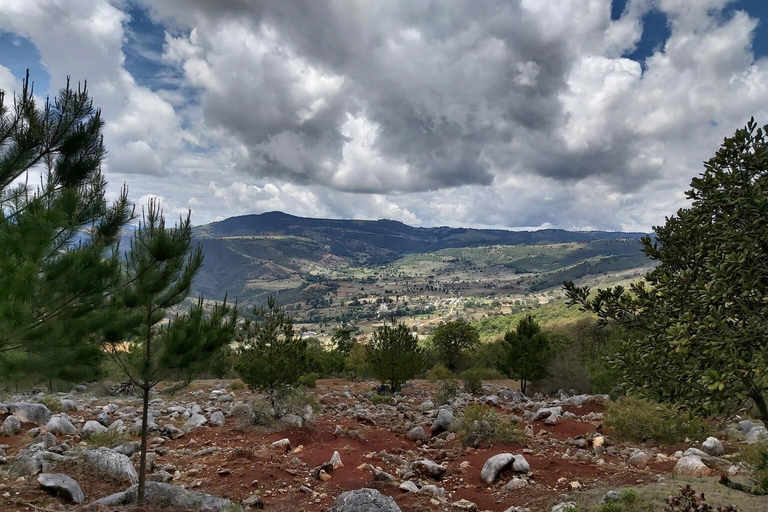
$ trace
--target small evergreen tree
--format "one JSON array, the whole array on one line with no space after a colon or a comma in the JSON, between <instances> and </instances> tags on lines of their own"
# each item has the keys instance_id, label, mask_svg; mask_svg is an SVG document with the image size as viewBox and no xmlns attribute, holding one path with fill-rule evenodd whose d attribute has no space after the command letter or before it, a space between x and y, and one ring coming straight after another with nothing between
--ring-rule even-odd
<instances>
[{"instance_id":1,"label":"small evergreen tree","mask_svg":"<svg viewBox=\"0 0 768 512\"><path fill-rule=\"evenodd\" d=\"M202 296L188 312L169 317L172 308L180 306L189 293L193 279L203 261L202 251L198 248L189 253L192 234L192 228L189 215L173 228L167 228L158 203L151 199L141 224L134 234L130 251L126 256L123 287L112 297L112 302L103 319L106 326L105 347L109 355L133 384L141 389L143 397L138 503L143 505L145 488L148 421L148 408L150 392L159 382L208 360L222 347L234 339L237 320L237 310L224 303L213 305L208 315Z\"/></svg>"},{"instance_id":2,"label":"small evergreen tree","mask_svg":"<svg viewBox=\"0 0 768 512\"><path fill-rule=\"evenodd\" d=\"M366 361L366 349L364 345L356 341L352 346L348 355L344 361L344 367L349 377L353 380L355 380L363 378L367 370Z\"/></svg>"},{"instance_id":3,"label":"small evergreen tree","mask_svg":"<svg viewBox=\"0 0 768 512\"><path fill-rule=\"evenodd\" d=\"M332 341L334 344L334 348L346 358L349 354L354 342L354 334L356 330L354 327L345 324L335 330L332 336Z\"/></svg>"},{"instance_id":4,"label":"small evergreen tree","mask_svg":"<svg viewBox=\"0 0 768 512\"><path fill-rule=\"evenodd\" d=\"M274 298L269 297L266 308L256 306L253 310L254 319L246 319L241 331L238 353L235 369L242 381L248 385L250 389L267 391L274 406L277 391L283 387L297 384L301 376L305 373L307 364L307 342L294 330L292 318L277 304Z\"/></svg>"},{"instance_id":5,"label":"small evergreen tree","mask_svg":"<svg viewBox=\"0 0 768 512\"><path fill-rule=\"evenodd\" d=\"M540 328L539 324L535 321L531 315L527 315L518 322L515 331L510 331L505 334L502 345L502 353L501 358L497 363L497 370L511 378L520 379L522 393L526 392L528 382L544 378L547 374L547 365L551 357L550 345L548 337Z\"/></svg>"},{"instance_id":6,"label":"small evergreen tree","mask_svg":"<svg viewBox=\"0 0 768 512\"><path fill-rule=\"evenodd\" d=\"M104 152L101 131L103 125L99 111L95 109L85 87L74 90L68 84L52 102L47 101L41 109L36 106L28 74L21 91L10 103L0 90L0 380L50 382L58 379L71 382L94 376L102 360L97 341L101 326L100 313L111 292L120 282L120 260L117 248L121 228L133 218L125 190L110 207L105 199L105 182L99 170ZM40 180L36 188L29 185L30 173L40 173Z\"/></svg>"},{"instance_id":7,"label":"small evergreen tree","mask_svg":"<svg viewBox=\"0 0 768 512\"><path fill-rule=\"evenodd\" d=\"M423 351L418 345L418 340L404 323L394 321L376 329L372 340L366 347L366 365L370 372L384 384L388 385L392 393L399 391L403 383L409 379L414 378L424 367Z\"/></svg>"},{"instance_id":8,"label":"small evergreen tree","mask_svg":"<svg viewBox=\"0 0 768 512\"><path fill-rule=\"evenodd\" d=\"M464 351L474 348L479 342L479 336L476 329L464 319L460 319L441 324L436 328L432 338L432 342L440 360L445 363L449 370L455 373L458 360Z\"/></svg>"}]
</instances>

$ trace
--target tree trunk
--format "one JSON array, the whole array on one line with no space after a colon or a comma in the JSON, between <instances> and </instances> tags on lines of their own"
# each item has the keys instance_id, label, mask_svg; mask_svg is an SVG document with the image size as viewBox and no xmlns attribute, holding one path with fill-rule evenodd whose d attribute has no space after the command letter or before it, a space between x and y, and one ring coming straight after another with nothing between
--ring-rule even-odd
<instances>
[{"instance_id":1,"label":"tree trunk","mask_svg":"<svg viewBox=\"0 0 768 512\"><path fill-rule=\"evenodd\" d=\"M752 391L750 395L756 406L758 410L761 420L768 426L768 406L764 397L760 391Z\"/></svg>"},{"instance_id":2,"label":"tree trunk","mask_svg":"<svg viewBox=\"0 0 768 512\"><path fill-rule=\"evenodd\" d=\"M525 378L521 379L521 390L523 394L524 395L525 395L526 389L526 383L527 383Z\"/></svg>"},{"instance_id":3,"label":"tree trunk","mask_svg":"<svg viewBox=\"0 0 768 512\"><path fill-rule=\"evenodd\" d=\"M147 443L148 431L148 414L149 392L149 388L145 387L143 390L143 401L142 424L141 437L140 460L138 491L138 505L143 505L145 492L146 472Z\"/></svg>"}]
</instances>

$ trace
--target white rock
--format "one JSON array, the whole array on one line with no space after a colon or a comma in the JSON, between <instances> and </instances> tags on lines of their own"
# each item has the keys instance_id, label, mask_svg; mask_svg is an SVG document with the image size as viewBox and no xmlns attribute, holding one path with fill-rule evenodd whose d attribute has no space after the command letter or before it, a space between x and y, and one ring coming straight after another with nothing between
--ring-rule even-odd
<instances>
[{"instance_id":1,"label":"white rock","mask_svg":"<svg viewBox=\"0 0 768 512\"><path fill-rule=\"evenodd\" d=\"M711 471L702 461L699 457L691 455L689 456L684 456L679 459L673 470L675 474L679 475L697 477L701 477L710 475Z\"/></svg>"}]
</instances>

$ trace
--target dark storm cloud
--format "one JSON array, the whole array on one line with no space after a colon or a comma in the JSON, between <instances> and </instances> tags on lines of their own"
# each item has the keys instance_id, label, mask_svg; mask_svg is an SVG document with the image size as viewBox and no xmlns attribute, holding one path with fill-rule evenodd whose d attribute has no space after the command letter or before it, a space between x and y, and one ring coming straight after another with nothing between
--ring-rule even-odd
<instances>
[{"instance_id":1,"label":"dark storm cloud","mask_svg":"<svg viewBox=\"0 0 768 512\"><path fill-rule=\"evenodd\" d=\"M153 4L154 15L198 28L198 41L213 74L229 73L225 84L202 93L206 119L230 131L249 148L251 172L283 177L302 183L318 183L345 190L372 192L429 190L466 184L490 185L496 173L520 169L570 181L621 167L610 163L616 152L591 149L585 152L568 150L556 132L567 120L558 96L564 91L575 49L567 34L545 34L519 2L322 2L309 0L300 2L184 1ZM382 160L380 167L356 161L351 172L372 174L371 180L334 172L344 164L344 146L351 138L343 134L348 115L363 116L376 130L368 145ZM339 85L319 94L297 84L296 67L306 67L324 76L337 78ZM544 140L552 153L578 161L568 167L539 157L530 145ZM241 53L222 53L222 32L233 38L246 37ZM407 167L404 175L387 176L386 165ZM245 28L249 35L232 33L233 27ZM309 117L298 114L316 104ZM256 48L267 39L270 49Z\"/></svg>"}]
</instances>

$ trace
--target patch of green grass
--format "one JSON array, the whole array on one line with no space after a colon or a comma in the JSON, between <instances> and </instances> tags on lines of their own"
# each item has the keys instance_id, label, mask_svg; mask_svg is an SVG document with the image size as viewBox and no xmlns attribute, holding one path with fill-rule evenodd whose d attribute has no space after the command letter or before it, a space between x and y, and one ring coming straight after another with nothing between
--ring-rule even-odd
<instances>
[{"instance_id":1,"label":"patch of green grass","mask_svg":"<svg viewBox=\"0 0 768 512\"><path fill-rule=\"evenodd\" d=\"M46 396L38 400L39 403L46 406L53 414L62 412L61 400L59 398L51 396Z\"/></svg>"},{"instance_id":2,"label":"patch of green grass","mask_svg":"<svg viewBox=\"0 0 768 512\"><path fill-rule=\"evenodd\" d=\"M456 434L465 446L471 446L478 447L484 445L496 443L503 443L507 444L520 443L525 439L524 433L516 421L500 414L492 407L486 405L474 404L464 409L462 418Z\"/></svg>"},{"instance_id":3,"label":"patch of green grass","mask_svg":"<svg viewBox=\"0 0 768 512\"><path fill-rule=\"evenodd\" d=\"M683 441L687 438L700 440L705 438L709 433L709 428L703 421L668 405L655 403L648 400L630 396L619 402L609 405L605 414L605 425L613 429L617 439L636 443L654 442L662 444L671 444Z\"/></svg>"},{"instance_id":4,"label":"patch of green grass","mask_svg":"<svg viewBox=\"0 0 768 512\"><path fill-rule=\"evenodd\" d=\"M371 396L370 400L372 404L377 405L381 404L394 405L395 401L393 397L388 395L380 395L376 394Z\"/></svg>"},{"instance_id":5,"label":"patch of green grass","mask_svg":"<svg viewBox=\"0 0 768 512\"><path fill-rule=\"evenodd\" d=\"M109 429L106 431L101 433L93 434L86 440L89 447L96 448L101 447L114 448L120 445L130 442L130 438L124 433L120 433L118 429Z\"/></svg>"}]
</instances>

